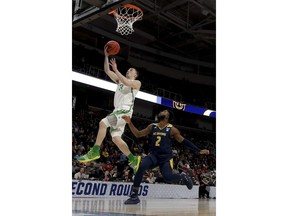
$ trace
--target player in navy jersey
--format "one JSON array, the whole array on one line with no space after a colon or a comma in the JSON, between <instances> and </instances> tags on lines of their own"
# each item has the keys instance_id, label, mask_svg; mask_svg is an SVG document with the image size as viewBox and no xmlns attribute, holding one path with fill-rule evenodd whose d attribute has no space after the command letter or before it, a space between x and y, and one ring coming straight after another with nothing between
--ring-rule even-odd
<instances>
[{"instance_id":1,"label":"player in navy jersey","mask_svg":"<svg viewBox=\"0 0 288 216\"><path fill-rule=\"evenodd\" d=\"M129 127L133 134L137 137L141 137L149 135L149 142L151 153L143 159L135 176L134 179L132 192L129 199L125 201L125 204L136 204L140 202L138 195L138 191L145 171L150 170L158 166L165 180L170 182L182 180L189 190L191 190L193 186L192 180L185 173L177 174L172 173L173 166L173 162L172 141L174 139L180 143L193 150L202 154L209 154L209 150L201 150L195 145L191 142L183 137L178 129L169 123L173 118L173 113L169 110L165 110L160 112L157 117L159 122L150 124L144 129L139 131L132 123L130 117L126 115L122 117L127 123Z\"/></svg>"}]
</instances>

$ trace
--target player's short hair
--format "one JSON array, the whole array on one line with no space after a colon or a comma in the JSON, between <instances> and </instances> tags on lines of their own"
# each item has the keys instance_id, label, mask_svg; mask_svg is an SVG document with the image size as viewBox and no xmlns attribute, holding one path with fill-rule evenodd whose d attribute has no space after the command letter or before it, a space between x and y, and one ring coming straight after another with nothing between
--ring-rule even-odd
<instances>
[{"instance_id":1,"label":"player's short hair","mask_svg":"<svg viewBox=\"0 0 288 216\"><path fill-rule=\"evenodd\" d=\"M167 110L169 114L169 119L167 120L172 121L173 121L174 117L174 112L173 114L172 110Z\"/></svg>"}]
</instances>

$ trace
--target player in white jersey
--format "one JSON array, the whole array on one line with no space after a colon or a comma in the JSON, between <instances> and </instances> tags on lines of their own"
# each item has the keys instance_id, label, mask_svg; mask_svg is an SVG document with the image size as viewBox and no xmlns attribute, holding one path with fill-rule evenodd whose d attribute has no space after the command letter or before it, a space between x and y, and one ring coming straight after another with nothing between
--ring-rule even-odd
<instances>
[{"instance_id":1,"label":"player in white jersey","mask_svg":"<svg viewBox=\"0 0 288 216\"><path fill-rule=\"evenodd\" d=\"M140 156L134 156L130 151L127 145L121 137L124 131L126 123L124 119L122 119L122 115L128 115L132 117L134 102L136 96L141 86L141 82L137 80L138 74L137 70L134 68L130 68L126 73L126 77L124 76L118 71L116 61L115 59L111 59L109 64L108 52L104 49L105 58L104 63L104 71L110 78L113 81L117 84L117 87L114 96L114 108L113 112L104 118L99 122L99 127L97 136L96 141L94 145L87 154L79 157L77 161L84 162L88 162L100 158L100 147L106 135L107 128L110 127L110 133L113 141L124 154L128 157L130 164L133 168L135 174L139 166L141 158ZM113 71L111 71L109 65L112 67Z\"/></svg>"}]
</instances>

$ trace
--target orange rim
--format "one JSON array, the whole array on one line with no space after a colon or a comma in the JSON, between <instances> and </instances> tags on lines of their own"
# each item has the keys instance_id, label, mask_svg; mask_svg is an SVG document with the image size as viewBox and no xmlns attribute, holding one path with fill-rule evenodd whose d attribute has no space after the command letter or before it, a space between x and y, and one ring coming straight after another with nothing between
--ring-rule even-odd
<instances>
[{"instance_id":1,"label":"orange rim","mask_svg":"<svg viewBox=\"0 0 288 216\"><path fill-rule=\"evenodd\" d=\"M114 14L115 12L115 10L111 10L113 11L108 12L108 14Z\"/></svg>"},{"instance_id":2,"label":"orange rim","mask_svg":"<svg viewBox=\"0 0 288 216\"><path fill-rule=\"evenodd\" d=\"M138 7L134 5L130 4L127 4L122 7L127 8L132 8L142 12L143 13L142 9L141 9ZM113 11L108 12L108 14L113 14L117 11L115 10L111 10Z\"/></svg>"},{"instance_id":3,"label":"orange rim","mask_svg":"<svg viewBox=\"0 0 288 216\"><path fill-rule=\"evenodd\" d=\"M141 11L143 13L142 9L141 9L138 7L134 5L130 4L125 4L127 5L122 6L126 8L131 8Z\"/></svg>"}]
</instances>

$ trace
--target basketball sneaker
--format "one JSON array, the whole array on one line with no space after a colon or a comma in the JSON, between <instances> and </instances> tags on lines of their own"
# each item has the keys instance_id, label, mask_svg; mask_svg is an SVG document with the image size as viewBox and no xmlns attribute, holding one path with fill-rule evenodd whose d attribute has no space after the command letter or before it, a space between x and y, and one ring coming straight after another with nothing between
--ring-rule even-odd
<instances>
[{"instance_id":1,"label":"basketball sneaker","mask_svg":"<svg viewBox=\"0 0 288 216\"><path fill-rule=\"evenodd\" d=\"M87 162L98 159L99 157L100 159L100 154L99 150L96 150L94 145L89 151L88 153L84 155L79 157L78 160L78 161L83 162Z\"/></svg>"},{"instance_id":2,"label":"basketball sneaker","mask_svg":"<svg viewBox=\"0 0 288 216\"><path fill-rule=\"evenodd\" d=\"M181 175L183 183L186 185L189 190L191 190L193 186L193 183L191 179L186 173L183 172L179 175Z\"/></svg>"},{"instance_id":3,"label":"basketball sneaker","mask_svg":"<svg viewBox=\"0 0 288 216\"><path fill-rule=\"evenodd\" d=\"M133 169L135 175L139 167L141 160L141 156L134 156L134 158L132 161L131 160L129 164Z\"/></svg>"},{"instance_id":4,"label":"basketball sneaker","mask_svg":"<svg viewBox=\"0 0 288 216\"><path fill-rule=\"evenodd\" d=\"M132 193L129 199L128 199L123 203L126 204L138 204L140 201L140 199L139 199L137 194L136 193Z\"/></svg>"}]
</instances>

